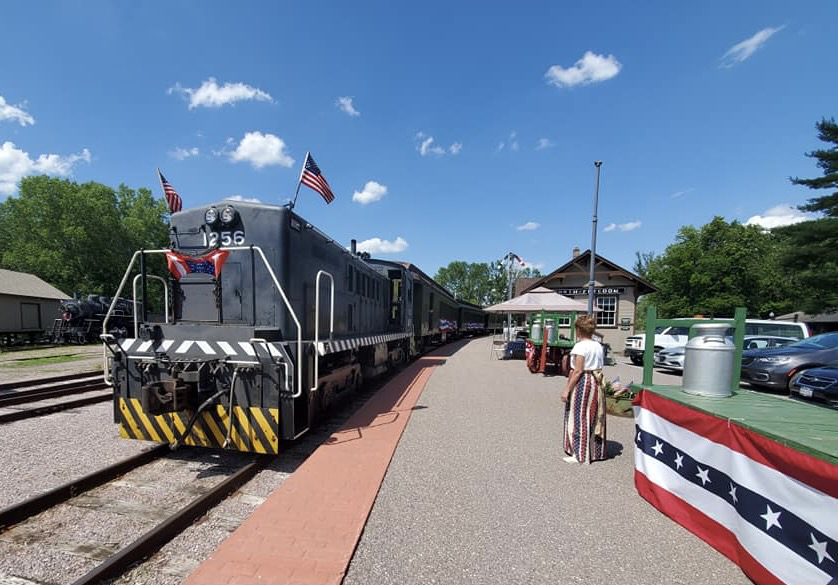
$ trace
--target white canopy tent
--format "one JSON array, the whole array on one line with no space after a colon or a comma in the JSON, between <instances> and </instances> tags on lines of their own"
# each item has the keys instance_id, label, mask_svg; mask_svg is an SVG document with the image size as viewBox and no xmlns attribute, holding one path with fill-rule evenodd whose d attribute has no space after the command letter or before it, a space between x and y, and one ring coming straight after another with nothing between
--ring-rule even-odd
<instances>
[{"instance_id":1,"label":"white canopy tent","mask_svg":"<svg viewBox=\"0 0 838 585\"><path fill-rule=\"evenodd\" d=\"M485 312L496 313L530 313L542 311L587 313L587 304L567 297L545 287L538 287L515 298L485 308ZM594 308L595 313L600 309Z\"/></svg>"}]
</instances>

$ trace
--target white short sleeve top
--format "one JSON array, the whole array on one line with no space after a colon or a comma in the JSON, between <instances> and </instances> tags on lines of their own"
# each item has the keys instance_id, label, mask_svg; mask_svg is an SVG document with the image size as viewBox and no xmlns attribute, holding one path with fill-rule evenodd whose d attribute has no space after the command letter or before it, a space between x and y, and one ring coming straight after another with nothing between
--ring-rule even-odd
<instances>
[{"instance_id":1,"label":"white short sleeve top","mask_svg":"<svg viewBox=\"0 0 838 585\"><path fill-rule=\"evenodd\" d=\"M580 355L584 357L584 370L591 370L602 369L604 360L602 344L590 339L586 339L580 341L575 344L571 351L571 356L570 365L571 369L574 367L575 355Z\"/></svg>"}]
</instances>

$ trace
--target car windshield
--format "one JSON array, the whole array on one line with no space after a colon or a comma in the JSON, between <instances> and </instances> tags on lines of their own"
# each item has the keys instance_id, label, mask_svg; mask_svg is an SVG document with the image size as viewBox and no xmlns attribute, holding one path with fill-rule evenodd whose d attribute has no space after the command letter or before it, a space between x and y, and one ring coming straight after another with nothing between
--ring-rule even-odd
<instances>
[{"instance_id":1,"label":"car windshield","mask_svg":"<svg viewBox=\"0 0 838 585\"><path fill-rule=\"evenodd\" d=\"M827 349L833 349L838 347L838 333L827 333L818 335L790 344L785 347L793 347L803 349L810 349L814 350Z\"/></svg>"}]
</instances>

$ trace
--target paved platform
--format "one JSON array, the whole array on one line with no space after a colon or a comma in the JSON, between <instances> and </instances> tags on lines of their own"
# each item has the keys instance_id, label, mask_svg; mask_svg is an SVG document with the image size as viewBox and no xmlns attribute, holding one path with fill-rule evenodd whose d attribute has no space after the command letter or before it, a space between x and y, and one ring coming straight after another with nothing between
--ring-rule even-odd
<instances>
[{"instance_id":1,"label":"paved platform","mask_svg":"<svg viewBox=\"0 0 838 585\"><path fill-rule=\"evenodd\" d=\"M530 374L522 360L499 361L492 357L489 338L449 344L439 351L450 355L428 355L406 368L296 471L186 582L195 583L563 583L602 582L669 583L750 583L734 564L638 497L633 484L633 419L608 417L608 460L587 467L562 461L560 394L566 378ZM606 367L606 376L627 375L624 364Z\"/></svg>"}]
</instances>

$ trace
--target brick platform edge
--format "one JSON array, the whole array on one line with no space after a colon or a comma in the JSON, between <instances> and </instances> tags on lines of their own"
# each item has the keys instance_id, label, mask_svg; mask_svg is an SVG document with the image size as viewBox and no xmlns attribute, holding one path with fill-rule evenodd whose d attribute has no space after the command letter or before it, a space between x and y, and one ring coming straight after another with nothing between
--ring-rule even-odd
<instances>
[{"instance_id":1,"label":"brick platform edge","mask_svg":"<svg viewBox=\"0 0 838 585\"><path fill-rule=\"evenodd\" d=\"M336 432L322 445L235 531L184 581L184 585L274 583L293 584L341 584L392 457L412 411L434 368L445 362L445 357L462 345L457 342L416 360L382 388Z\"/></svg>"}]
</instances>

